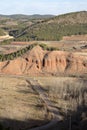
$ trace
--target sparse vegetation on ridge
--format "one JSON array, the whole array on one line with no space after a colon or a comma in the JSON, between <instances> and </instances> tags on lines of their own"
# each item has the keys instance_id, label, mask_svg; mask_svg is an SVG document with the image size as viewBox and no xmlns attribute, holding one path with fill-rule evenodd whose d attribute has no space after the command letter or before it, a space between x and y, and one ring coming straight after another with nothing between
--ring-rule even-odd
<instances>
[{"instance_id":1,"label":"sparse vegetation on ridge","mask_svg":"<svg viewBox=\"0 0 87 130\"><path fill-rule=\"evenodd\" d=\"M14 40L12 39L7 39L9 40L4 40L0 42L0 45L7 45L12 44L10 43Z\"/></svg>"},{"instance_id":2,"label":"sparse vegetation on ridge","mask_svg":"<svg viewBox=\"0 0 87 130\"><path fill-rule=\"evenodd\" d=\"M38 44L33 44L31 45L30 45L22 49L17 51L18 52L14 52L9 54L0 54L0 61L13 60L13 59L21 56L26 53L26 52L30 50L35 46Z\"/></svg>"},{"instance_id":3,"label":"sparse vegetation on ridge","mask_svg":"<svg viewBox=\"0 0 87 130\"><path fill-rule=\"evenodd\" d=\"M31 28L32 27L25 29L27 30L23 33L25 34L20 35L18 35L20 36L14 39L17 41L25 41L36 40L53 41L57 41L61 40L63 36L72 35L76 35L87 34L87 20L86 16L87 12L86 12L82 11L84 12L79 12L67 14L54 17L50 19L46 19L46 20L39 22L41 23L37 23ZM12 35L15 35L15 31L14 34Z\"/></svg>"},{"instance_id":4,"label":"sparse vegetation on ridge","mask_svg":"<svg viewBox=\"0 0 87 130\"><path fill-rule=\"evenodd\" d=\"M46 19L42 18L43 19L29 19L28 17L24 18L22 18L26 16L14 18L16 16L14 16L4 19L4 23L3 25L3 20L1 20L2 29L3 29L9 33L10 35L15 37L15 41L27 41L36 40L53 41L57 41L61 40L63 36L72 35L76 35L87 34L87 12L85 11L81 11L83 12L76 12L60 15L55 17L51 17ZM10 21L11 23L11 24L9 23Z\"/></svg>"},{"instance_id":5,"label":"sparse vegetation on ridge","mask_svg":"<svg viewBox=\"0 0 87 130\"><path fill-rule=\"evenodd\" d=\"M57 48L53 47L49 47L45 44L41 44L36 43L32 44L26 47L15 52L13 52L9 54L0 54L0 61L12 60L23 55L29 51L34 47L38 45L44 50L52 51L55 50L59 50Z\"/></svg>"},{"instance_id":6,"label":"sparse vegetation on ridge","mask_svg":"<svg viewBox=\"0 0 87 130\"><path fill-rule=\"evenodd\" d=\"M4 30L0 28L0 36L6 35L5 34Z\"/></svg>"},{"instance_id":7,"label":"sparse vegetation on ridge","mask_svg":"<svg viewBox=\"0 0 87 130\"><path fill-rule=\"evenodd\" d=\"M57 129L62 130L87 130L87 100L86 102L87 94L87 34L87 26L87 11L81 11L83 12L70 13L62 15L47 19L37 19L37 18L30 20L24 15L12 15L11 17L0 20L0 24L1 30L4 30L14 37L13 39L6 40L0 41L1 48L0 49L0 94L0 130L11 130L15 129L20 130L26 130L42 126L42 130L44 125L50 121L55 123L54 125L46 129L55 130ZM60 121L60 116L62 117L62 121Z\"/></svg>"}]
</instances>

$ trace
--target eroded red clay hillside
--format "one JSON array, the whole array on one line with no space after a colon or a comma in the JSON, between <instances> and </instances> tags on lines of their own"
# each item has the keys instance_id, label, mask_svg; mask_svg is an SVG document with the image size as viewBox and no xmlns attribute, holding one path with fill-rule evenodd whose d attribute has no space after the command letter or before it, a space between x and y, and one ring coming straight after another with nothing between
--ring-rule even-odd
<instances>
[{"instance_id":1,"label":"eroded red clay hillside","mask_svg":"<svg viewBox=\"0 0 87 130\"><path fill-rule=\"evenodd\" d=\"M20 75L27 74L31 76L38 76L42 75L60 74L82 74L87 73L87 56L81 55L78 53L74 53L63 51L43 51L42 47L36 46L29 52L28 52L24 55L23 56L13 60L9 61L0 62L0 73L16 75Z\"/></svg>"}]
</instances>

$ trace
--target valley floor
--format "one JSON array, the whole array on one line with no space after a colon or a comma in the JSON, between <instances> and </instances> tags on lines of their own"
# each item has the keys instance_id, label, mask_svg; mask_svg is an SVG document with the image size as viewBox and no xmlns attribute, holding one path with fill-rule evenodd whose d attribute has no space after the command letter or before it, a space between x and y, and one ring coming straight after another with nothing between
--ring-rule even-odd
<instances>
[{"instance_id":1,"label":"valley floor","mask_svg":"<svg viewBox=\"0 0 87 130\"><path fill-rule=\"evenodd\" d=\"M1 76L0 77L0 119L3 125L6 127L10 126L12 129L13 130L17 130L21 129L21 126L24 129L28 129L34 127L38 127L42 125L47 123L49 121L55 119L54 124L56 121L55 127L53 126L52 125L51 129L54 130L63 126L61 126L61 120L58 124L59 117L62 117L62 121L65 117L67 111L68 114L68 109L73 110L71 111L76 110L78 98L79 98L82 100L80 94L77 98L70 99L68 91L69 91L76 93L76 91L81 91L83 87L83 89L87 89L86 83L87 85L87 80L85 79L69 77L36 77L20 76L12 75L14 76L9 75L5 76L3 75ZM84 97L85 102L85 106L87 104L86 99L86 97ZM80 107L82 101L78 102ZM54 113L56 112L57 109L58 113ZM69 103L72 101L72 104ZM67 100L64 99L67 98ZM49 100L50 98L50 102Z\"/></svg>"}]
</instances>

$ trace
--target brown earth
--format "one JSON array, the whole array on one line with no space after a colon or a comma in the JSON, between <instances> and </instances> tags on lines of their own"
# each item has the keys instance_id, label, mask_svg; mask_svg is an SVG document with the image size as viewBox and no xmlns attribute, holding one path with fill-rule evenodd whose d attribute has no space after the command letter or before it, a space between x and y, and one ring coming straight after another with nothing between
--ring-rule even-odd
<instances>
[{"instance_id":1,"label":"brown earth","mask_svg":"<svg viewBox=\"0 0 87 130\"><path fill-rule=\"evenodd\" d=\"M84 119L84 114L86 114L86 110L83 114L80 108L77 112L78 104L81 109L81 104L82 104L84 100L84 107L87 103L86 98L87 97L87 93L82 90L86 90L87 86L87 80L81 78L61 77L35 77L33 78L25 76L15 76L11 77L10 75L5 77L1 76L0 77L0 120L4 127L10 127L10 129L15 130L23 129L23 130L36 127L42 126L42 128L40 129L47 130L55 130L59 129L62 130L66 130L68 129L67 120L61 122L61 126L60 127L60 122L56 121L56 118L53 123L53 120L49 123L47 128L43 126L44 124L48 122L48 119L52 119L50 116L50 112L54 115L56 111L52 111L58 109L59 114L63 114L61 115L64 116L69 113L67 112L70 110L74 111L74 109L76 113L72 113L72 126L74 127L73 121L74 122L75 120L78 124L77 126L82 128L77 130L87 130L87 120L86 116ZM48 111L47 107L48 107L50 111ZM58 114L56 114L57 118ZM82 110L84 110L83 107ZM82 120L77 120L80 119Z\"/></svg>"},{"instance_id":2,"label":"brown earth","mask_svg":"<svg viewBox=\"0 0 87 130\"><path fill-rule=\"evenodd\" d=\"M87 39L87 34L85 35L77 35L65 36L64 35L63 40L80 40L83 41L81 40L86 41Z\"/></svg>"},{"instance_id":3,"label":"brown earth","mask_svg":"<svg viewBox=\"0 0 87 130\"><path fill-rule=\"evenodd\" d=\"M47 115L46 111L45 111L43 102L40 99L39 95L33 90L31 85L28 83L27 83L25 79L21 79L17 77L18 78L13 78L6 76L7 77L0 76L0 124L1 124L6 128L10 127L11 130L19 130L19 129L23 130L31 128L37 126L38 128L38 126L46 124L48 122L48 118L44 115ZM1 130L1 126L0 129Z\"/></svg>"},{"instance_id":4,"label":"brown earth","mask_svg":"<svg viewBox=\"0 0 87 130\"><path fill-rule=\"evenodd\" d=\"M82 74L87 73L87 54L81 53L74 53L63 51L43 51L41 47L37 46L31 50L31 51L27 53L22 57L20 57L16 59L10 61L0 62L0 73L9 74L14 74L18 75L27 74L31 76L34 75L41 75L39 76L46 74L44 75L59 74Z\"/></svg>"},{"instance_id":5,"label":"brown earth","mask_svg":"<svg viewBox=\"0 0 87 130\"><path fill-rule=\"evenodd\" d=\"M71 52L69 51L73 52L71 51L75 52L79 51L80 52L87 52L87 34L83 35L78 35L64 36L62 40L58 41L33 41L25 42L15 41L11 43L11 45L15 46L13 45L18 46L16 45L21 46L26 45L24 46L36 43L41 44L41 43L45 44L49 47L54 47L59 49L60 50L68 51Z\"/></svg>"}]
</instances>

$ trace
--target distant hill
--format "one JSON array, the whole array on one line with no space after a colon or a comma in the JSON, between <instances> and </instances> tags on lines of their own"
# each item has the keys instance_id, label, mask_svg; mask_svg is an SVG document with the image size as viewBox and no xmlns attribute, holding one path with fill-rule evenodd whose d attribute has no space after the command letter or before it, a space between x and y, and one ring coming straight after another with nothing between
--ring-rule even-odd
<instances>
[{"instance_id":1,"label":"distant hill","mask_svg":"<svg viewBox=\"0 0 87 130\"><path fill-rule=\"evenodd\" d=\"M1 29L6 31L7 32L13 31L13 33L17 31L17 34L21 32L23 30L28 26L33 25L31 24L36 23L43 20L54 17L54 15L38 15L40 14L30 15L16 14L12 15L0 15L0 27Z\"/></svg>"},{"instance_id":2,"label":"distant hill","mask_svg":"<svg viewBox=\"0 0 87 130\"><path fill-rule=\"evenodd\" d=\"M53 15L41 15L37 14L31 15L17 14L12 14L14 15L0 15L0 18L6 18L19 19L38 19L47 18L51 18L55 16Z\"/></svg>"},{"instance_id":3,"label":"distant hill","mask_svg":"<svg viewBox=\"0 0 87 130\"><path fill-rule=\"evenodd\" d=\"M57 40L61 40L63 36L72 35L76 35L87 34L87 11L82 11L80 12L74 12L57 16L49 15L41 15L37 14L33 15L25 15L21 14L9 15L0 15L0 26L1 30L5 30L5 32L7 31L10 35L14 36L15 40L17 41L21 41L38 40L47 40L52 41L52 40L56 41Z\"/></svg>"},{"instance_id":4,"label":"distant hill","mask_svg":"<svg viewBox=\"0 0 87 130\"><path fill-rule=\"evenodd\" d=\"M59 40L63 38L61 37L68 35L87 34L87 13L86 11L83 11L79 12L75 12L61 15L53 17L54 18L49 18L44 20L39 23L36 23L32 26L28 27L24 30L21 31L23 32L20 32L20 34L15 33L18 34L15 36L19 35L18 36L17 38L16 36L16 40L22 41L35 40Z\"/></svg>"},{"instance_id":5,"label":"distant hill","mask_svg":"<svg viewBox=\"0 0 87 130\"><path fill-rule=\"evenodd\" d=\"M51 18L55 16L53 15L41 15L37 14L33 15L23 15L20 14L16 15L11 15L8 17L15 19L22 19L20 18L25 19L42 19L43 17L43 19L47 18Z\"/></svg>"}]
</instances>

